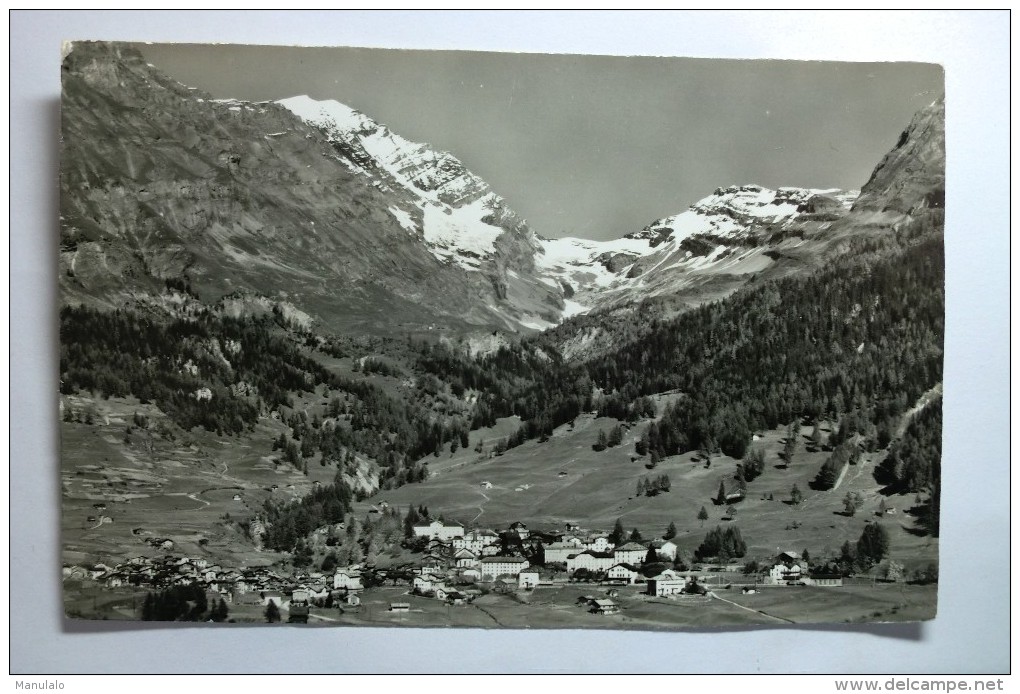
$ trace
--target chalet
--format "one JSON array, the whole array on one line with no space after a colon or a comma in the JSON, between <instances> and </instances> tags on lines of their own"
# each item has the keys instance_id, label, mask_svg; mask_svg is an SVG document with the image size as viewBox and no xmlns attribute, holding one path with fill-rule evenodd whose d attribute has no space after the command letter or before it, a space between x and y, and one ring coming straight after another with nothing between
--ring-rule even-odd
<instances>
[{"instance_id":1,"label":"chalet","mask_svg":"<svg viewBox=\"0 0 1020 694\"><path fill-rule=\"evenodd\" d=\"M743 492L738 490L725 495L725 503L730 504L737 503L743 500L745 496Z\"/></svg>"},{"instance_id":2,"label":"chalet","mask_svg":"<svg viewBox=\"0 0 1020 694\"><path fill-rule=\"evenodd\" d=\"M567 532L575 532L579 530L581 526L577 522L567 521L565 524L565 528Z\"/></svg>"},{"instance_id":3,"label":"chalet","mask_svg":"<svg viewBox=\"0 0 1020 694\"><path fill-rule=\"evenodd\" d=\"M108 588L116 588L124 585L126 579L125 575L119 572L109 573L105 578L105 583Z\"/></svg>"},{"instance_id":4,"label":"chalet","mask_svg":"<svg viewBox=\"0 0 1020 694\"><path fill-rule=\"evenodd\" d=\"M467 596L460 592L456 591L452 591L448 593L446 598L447 602L453 605L461 605L465 604L467 600Z\"/></svg>"},{"instance_id":5,"label":"chalet","mask_svg":"<svg viewBox=\"0 0 1020 694\"><path fill-rule=\"evenodd\" d=\"M498 555L501 550L499 544L492 544L483 547L481 551L481 556L486 557L492 557Z\"/></svg>"},{"instance_id":6,"label":"chalet","mask_svg":"<svg viewBox=\"0 0 1020 694\"><path fill-rule=\"evenodd\" d=\"M517 556L510 557L502 556L494 556L492 557L485 557L480 560L481 579L484 581L491 581L501 576L511 576L515 578L529 565L528 560L523 557Z\"/></svg>"},{"instance_id":7,"label":"chalet","mask_svg":"<svg viewBox=\"0 0 1020 694\"><path fill-rule=\"evenodd\" d=\"M464 536L464 528L459 525L447 525L437 520L425 525L417 525L413 527L414 536L449 541L456 537Z\"/></svg>"},{"instance_id":8,"label":"chalet","mask_svg":"<svg viewBox=\"0 0 1020 694\"><path fill-rule=\"evenodd\" d=\"M328 597L330 591L325 584L313 584L307 588L308 595L310 599L318 600L322 600Z\"/></svg>"},{"instance_id":9,"label":"chalet","mask_svg":"<svg viewBox=\"0 0 1020 694\"><path fill-rule=\"evenodd\" d=\"M480 486L484 489L491 489L493 486L491 482L487 481L483 481Z\"/></svg>"},{"instance_id":10,"label":"chalet","mask_svg":"<svg viewBox=\"0 0 1020 694\"><path fill-rule=\"evenodd\" d=\"M361 602L360 596L356 593L347 593L345 600L346 604L350 606L360 606Z\"/></svg>"},{"instance_id":11,"label":"chalet","mask_svg":"<svg viewBox=\"0 0 1020 694\"><path fill-rule=\"evenodd\" d=\"M589 611L595 614L604 615L616 614L619 613L619 607L613 600L607 599L595 599L589 610Z\"/></svg>"},{"instance_id":12,"label":"chalet","mask_svg":"<svg viewBox=\"0 0 1020 694\"><path fill-rule=\"evenodd\" d=\"M797 583L801 581L802 573L800 565L796 563L778 563L773 566L765 577L765 582L771 584L777 585Z\"/></svg>"},{"instance_id":13,"label":"chalet","mask_svg":"<svg viewBox=\"0 0 1020 694\"><path fill-rule=\"evenodd\" d=\"M584 569L595 572L606 572L618 561L610 551L605 553L590 551L583 552L569 556L567 560L567 573L573 575L578 569Z\"/></svg>"},{"instance_id":14,"label":"chalet","mask_svg":"<svg viewBox=\"0 0 1020 694\"><path fill-rule=\"evenodd\" d=\"M480 580L481 576L481 572L476 568L469 568L461 571L459 575L462 581L468 582L472 582Z\"/></svg>"},{"instance_id":15,"label":"chalet","mask_svg":"<svg viewBox=\"0 0 1020 694\"><path fill-rule=\"evenodd\" d=\"M668 540L655 540L648 545L655 551L657 558L664 561L675 561L678 548L676 544Z\"/></svg>"},{"instance_id":16,"label":"chalet","mask_svg":"<svg viewBox=\"0 0 1020 694\"><path fill-rule=\"evenodd\" d=\"M415 576L411 582L412 590L422 594L432 591L439 580L434 576L430 574L425 574L423 575Z\"/></svg>"},{"instance_id":17,"label":"chalet","mask_svg":"<svg viewBox=\"0 0 1020 694\"><path fill-rule=\"evenodd\" d=\"M528 527L522 522L518 521L513 523L509 527L510 531L522 540L527 539L529 535Z\"/></svg>"},{"instance_id":18,"label":"chalet","mask_svg":"<svg viewBox=\"0 0 1020 694\"><path fill-rule=\"evenodd\" d=\"M531 566L521 571L518 575L518 588L525 590L530 590L535 588L540 582L540 576L538 568L539 567Z\"/></svg>"},{"instance_id":19,"label":"chalet","mask_svg":"<svg viewBox=\"0 0 1020 694\"><path fill-rule=\"evenodd\" d=\"M510 577L504 576L497 579L493 584L492 590L496 593L501 594L513 594L517 589L517 582Z\"/></svg>"},{"instance_id":20,"label":"chalet","mask_svg":"<svg viewBox=\"0 0 1020 694\"><path fill-rule=\"evenodd\" d=\"M611 567L607 573L607 578L616 581L626 581L627 584L632 584L636 581L639 574L636 568L630 564L626 563L618 563Z\"/></svg>"},{"instance_id":21,"label":"chalet","mask_svg":"<svg viewBox=\"0 0 1020 694\"><path fill-rule=\"evenodd\" d=\"M433 588L434 597L439 600L444 601L446 600L451 591L443 585L438 585Z\"/></svg>"}]
</instances>

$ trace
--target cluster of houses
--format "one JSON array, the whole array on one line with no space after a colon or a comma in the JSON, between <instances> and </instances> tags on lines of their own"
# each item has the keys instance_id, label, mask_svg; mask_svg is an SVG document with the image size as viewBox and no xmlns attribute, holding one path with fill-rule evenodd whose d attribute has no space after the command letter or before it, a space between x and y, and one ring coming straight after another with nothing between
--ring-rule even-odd
<instances>
[{"instance_id":1,"label":"cluster of houses","mask_svg":"<svg viewBox=\"0 0 1020 694\"><path fill-rule=\"evenodd\" d=\"M334 603L341 602L351 605L360 604L360 594L363 589L360 565L337 569L332 575L316 572L291 576L282 575L270 567L257 567L242 569L226 569L203 558L176 557L168 555L160 558L136 557L111 567L103 563L85 566L75 565L63 567L63 580L77 580L90 582L112 588L128 585L157 590L162 590L176 586L197 584L203 586L211 597L224 599L227 604L268 606L271 601L279 607L287 608L294 595L299 595L302 602L321 603L332 598Z\"/></svg>"},{"instance_id":2,"label":"cluster of houses","mask_svg":"<svg viewBox=\"0 0 1020 694\"><path fill-rule=\"evenodd\" d=\"M488 529L470 529L436 520L412 528L424 552L408 574L411 592L456 605L465 604L486 590L509 593L579 578L594 578L623 586L645 581L645 592L652 597L704 594L704 588L698 584L698 573L667 568L649 577L648 562L674 562L678 546L666 539L644 543L629 541L615 546L607 533L583 530L570 523L563 532L531 531L518 521L501 533ZM336 568L332 573L314 572L285 576L266 566L241 569L224 568L201 558L177 557L168 554L160 558L136 557L115 565L64 566L64 580L77 579L115 588L128 585L159 590L187 584L203 585L210 596L234 605L275 605L287 609L295 599L300 605L359 605L364 588L363 567L356 565ZM841 586L841 577L809 575L795 552L781 552L767 572L753 579L755 584ZM605 600L588 605L597 614L614 614L619 606ZM161 550L173 550L172 541L160 537L150 543ZM740 571L737 565L716 570Z\"/></svg>"}]
</instances>

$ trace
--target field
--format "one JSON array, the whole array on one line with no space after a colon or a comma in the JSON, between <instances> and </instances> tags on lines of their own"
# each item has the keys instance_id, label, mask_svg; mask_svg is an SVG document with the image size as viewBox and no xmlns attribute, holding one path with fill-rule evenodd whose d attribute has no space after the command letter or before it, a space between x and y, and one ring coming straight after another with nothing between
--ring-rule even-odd
<instances>
[{"instance_id":1,"label":"field","mask_svg":"<svg viewBox=\"0 0 1020 694\"><path fill-rule=\"evenodd\" d=\"M62 408L91 413L92 424L64 421L61 425L62 540L64 562L101 561L108 564L136 556L157 556L166 553L149 545L148 539L167 538L175 542L175 552L233 566L269 564L269 557L254 552L251 545L232 524L222 522L225 515L235 520L249 519L269 497L295 498L309 491L315 480L328 481L333 473L317 465L310 466L308 478L288 465L276 465L269 457L273 438L285 429L276 420L265 420L245 439L218 436L199 429L186 433L175 427L154 407L129 399L95 400L64 396ZM135 412L148 418L147 427L133 426Z\"/></svg>"},{"instance_id":2,"label":"field","mask_svg":"<svg viewBox=\"0 0 1020 694\"><path fill-rule=\"evenodd\" d=\"M848 466L837 487L828 491L813 491L809 485L829 453L807 450L810 427L801 428L797 449L789 467L781 457L785 430L760 431L753 445L765 448L767 465L762 475L748 484L746 498L736 504L733 519L726 517L726 507L713 504L721 481L732 491L737 461L719 454L709 464L695 451L664 459L653 469L647 469L648 458L636 456L634 444L648 423L641 421L625 431L622 445L597 453L592 448L600 429L609 432L617 420L583 415L572 425L561 426L547 442L530 441L499 456L473 451L480 435L488 451L497 435L511 432L516 422L502 421L497 431L472 432L471 448L430 460L430 478L422 483L380 492L367 500L364 508L383 500L402 509L411 504L424 504L433 512L470 526L502 528L517 520L539 529L562 529L567 521L581 522L582 527L610 529L619 517L627 530L638 528L645 540L660 536L672 521L678 529L677 543L682 551L693 552L711 527L737 525L748 545L748 558L771 559L780 550L809 551L813 558L834 556L846 539L855 542L868 522L881 522L890 533L892 557L910 570L937 562L937 538L916 533L914 518L905 512L914 505L913 496L883 497L872 474L883 453L865 454L857 465ZM635 495L639 480L668 474L672 490L653 497ZM861 493L864 505L853 517L845 515L842 500L848 491ZM897 511L880 519L876 514L882 500ZM795 484L804 496L801 503L792 505L790 491ZM710 518L703 523L696 517L703 506Z\"/></svg>"}]
</instances>

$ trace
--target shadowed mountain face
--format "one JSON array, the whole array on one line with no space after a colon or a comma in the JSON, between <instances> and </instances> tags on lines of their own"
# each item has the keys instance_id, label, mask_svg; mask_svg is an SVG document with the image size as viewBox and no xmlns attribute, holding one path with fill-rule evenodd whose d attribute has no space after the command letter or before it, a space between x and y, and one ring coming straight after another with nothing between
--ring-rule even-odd
<instances>
[{"instance_id":1,"label":"shadowed mountain face","mask_svg":"<svg viewBox=\"0 0 1020 694\"><path fill-rule=\"evenodd\" d=\"M359 326L367 330L416 330L433 323L462 328L482 326L516 330L535 319L552 320L559 314L559 288L516 280L529 266L532 240L523 223L511 216L493 220L494 252L469 271L451 259L437 258L409 222L418 201L405 188L386 185L356 166L318 129L305 123L283 106L271 103L216 102L163 76L134 51L107 44L76 44L63 65L61 204L61 279L65 300L94 302L111 307L163 289L166 280L185 281L208 303L226 296L262 295L295 304L331 329ZM441 217L452 216L454 209L439 200L431 212Z\"/></svg>"}]
</instances>

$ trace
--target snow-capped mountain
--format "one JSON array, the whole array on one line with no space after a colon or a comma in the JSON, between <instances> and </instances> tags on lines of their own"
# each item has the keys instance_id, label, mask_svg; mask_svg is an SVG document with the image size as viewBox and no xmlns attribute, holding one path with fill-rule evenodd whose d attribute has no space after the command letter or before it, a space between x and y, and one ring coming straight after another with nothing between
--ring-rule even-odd
<instances>
[{"instance_id":1,"label":"snow-capped mountain","mask_svg":"<svg viewBox=\"0 0 1020 694\"><path fill-rule=\"evenodd\" d=\"M543 252L538 261L543 272L564 287L568 294L565 312L567 316L593 309L689 289L707 279L734 278L759 272L773 263L777 251L808 228L821 229L846 215L858 193L853 191L783 188L772 190L756 185L743 185L718 189L683 212L657 220L641 230L610 241L599 242L569 237L542 241Z\"/></svg>"},{"instance_id":2,"label":"snow-capped mountain","mask_svg":"<svg viewBox=\"0 0 1020 694\"><path fill-rule=\"evenodd\" d=\"M541 330L575 315L632 306L649 298L666 297L679 308L726 296L754 277L783 276L816 268L827 254L842 252L839 239L864 229L878 234L917 209L941 206L944 193L944 109L940 101L917 117L860 192L744 185L720 188L687 209L609 241L539 238L509 204L453 155L404 138L368 116L338 102L298 96L271 103L215 99L166 77L131 48L116 44L75 43L63 69L61 199L61 280L64 298L113 307L185 282L208 303L263 297L292 306L327 326L385 332L445 327L466 331Z\"/></svg>"},{"instance_id":3,"label":"snow-capped mountain","mask_svg":"<svg viewBox=\"0 0 1020 694\"><path fill-rule=\"evenodd\" d=\"M277 101L305 121L322 129L343 155L342 160L350 168L373 178L377 187L384 191L397 186L411 193L415 204L410 209L394 205L387 209L408 232L420 236L430 251L440 260L454 262L465 270L478 271L497 254L497 239L506 232L520 235L525 243L534 242L527 226L483 180L471 172L452 154L431 149L428 145L409 141L360 112L334 100L317 100L303 95Z\"/></svg>"}]
</instances>

